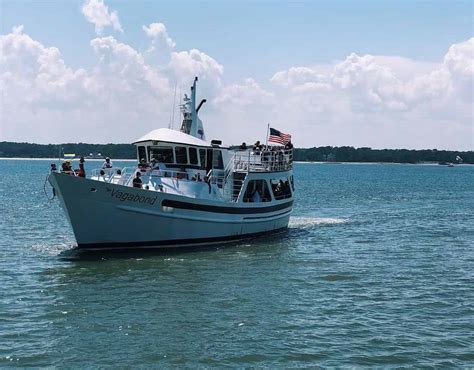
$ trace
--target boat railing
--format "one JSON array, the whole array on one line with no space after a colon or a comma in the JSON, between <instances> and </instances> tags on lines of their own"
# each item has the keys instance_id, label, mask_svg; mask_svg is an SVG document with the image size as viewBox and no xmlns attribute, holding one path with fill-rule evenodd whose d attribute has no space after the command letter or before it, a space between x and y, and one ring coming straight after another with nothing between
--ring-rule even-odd
<instances>
[{"instance_id":1,"label":"boat railing","mask_svg":"<svg viewBox=\"0 0 474 370\"><path fill-rule=\"evenodd\" d=\"M293 149L280 150L264 150L260 151L248 150L242 150L236 151L233 157L233 161L234 171L239 172L270 172L291 170L293 166Z\"/></svg>"},{"instance_id":2,"label":"boat railing","mask_svg":"<svg viewBox=\"0 0 474 370\"><path fill-rule=\"evenodd\" d=\"M126 167L122 168L103 168L93 169L91 172L91 177L100 181L112 183L122 184L123 185L127 183L132 179L135 172L136 168L130 167Z\"/></svg>"},{"instance_id":3,"label":"boat railing","mask_svg":"<svg viewBox=\"0 0 474 370\"><path fill-rule=\"evenodd\" d=\"M125 168L95 169L91 171L91 177L100 181L118 184L127 186L131 185L137 172L140 172L142 176L146 176L150 178L173 178L179 180L185 180L194 181L187 172L170 170L168 169L161 170L156 168L154 169L150 168L142 169L135 167L123 167Z\"/></svg>"}]
</instances>

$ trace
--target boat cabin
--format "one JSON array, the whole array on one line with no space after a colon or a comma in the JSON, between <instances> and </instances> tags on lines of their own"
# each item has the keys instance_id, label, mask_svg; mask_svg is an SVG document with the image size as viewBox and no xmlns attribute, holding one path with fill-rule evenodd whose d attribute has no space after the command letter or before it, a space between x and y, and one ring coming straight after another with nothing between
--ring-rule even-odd
<instances>
[{"instance_id":1,"label":"boat cabin","mask_svg":"<svg viewBox=\"0 0 474 370\"><path fill-rule=\"evenodd\" d=\"M190 178L198 173L203 177L207 175L211 170L218 171L224 171L224 164L229 160L228 155L227 148L223 148L218 145L212 145L205 141L183 133L179 131L173 130L166 128L162 128L153 131L142 137L135 142L137 150L137 160L140 161L143 159L153 167L169 170L169 172L180 172L184 175Z\"/></svg>"}]
</instances>

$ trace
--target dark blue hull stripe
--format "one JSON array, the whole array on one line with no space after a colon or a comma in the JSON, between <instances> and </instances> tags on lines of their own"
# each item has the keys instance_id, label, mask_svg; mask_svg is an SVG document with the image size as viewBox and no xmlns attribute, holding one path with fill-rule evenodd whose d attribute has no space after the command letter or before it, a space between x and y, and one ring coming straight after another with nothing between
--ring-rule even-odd
<instances>
[{"instance_id":1,"label":"dark blue hull stripe","mask_svg":"<svg viewBox=\"0 0 474 370\"><path fill-rule=\"evenodd\" d=\"M162 206L172 207L175 208L182 209L199 211L216 213L237 214L246 214L265 213L272 212L288 208L293 205L293 201L291 201L276 205L264 207L228 207L205 205L199 204L172 200L166 199L162 201Z\"/></svg>"}]
</instances>

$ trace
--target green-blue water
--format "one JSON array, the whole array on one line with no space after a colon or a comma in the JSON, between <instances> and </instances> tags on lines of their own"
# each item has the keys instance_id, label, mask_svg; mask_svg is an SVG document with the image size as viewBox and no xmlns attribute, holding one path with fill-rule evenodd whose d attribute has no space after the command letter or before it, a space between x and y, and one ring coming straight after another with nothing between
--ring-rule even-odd
<instances>
[{"instance_id":1,"label":"green-blue water","mask_svg":"<svg viewBox=\"0 0 474 370\"><path fill-rule=\"evenodd\" d=\"M474 366L474 167L463 167L392 165L297 164L295 170L297 200L288 232L277 237L250 241L229 247L186 253L152 253L114 256L108 255L78 257L66 252L74 243L73 235L56 200L49 204L42 192L49 161L12 161L0 160L0 365L84 367L92 365L190 367L233 366L237 367L360 366ZM104 227L113 228L105 219Z\"/></svg>"}]
</instances>

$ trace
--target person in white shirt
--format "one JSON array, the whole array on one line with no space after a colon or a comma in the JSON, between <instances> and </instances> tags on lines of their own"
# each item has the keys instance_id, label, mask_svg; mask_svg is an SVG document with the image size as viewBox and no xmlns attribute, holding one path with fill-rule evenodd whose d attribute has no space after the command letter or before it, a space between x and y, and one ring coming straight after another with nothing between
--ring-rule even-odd
<instances>
[{"instance_id":1,"label":"person in white shirt","mask_svg":"<svg viewBox=\"0 0 474 370\"><path fill-rule=\"evenodd\" d=\"M109 157L106 157L105 161L102 166L103 169L110 168L114 167L113 166L113 165Z\"/></svg>"},{"instance_id":2,"label":"person in white shirt","mask_svg":"<svg viewBox=\"0 0 474 370\"><path fill-rule=\"evenodd\" d=\"M162 162L162 158L161 156L157 156L159 157L155 159L152 168L153 170L157 170L159 171L159 175L162 176L166 177L166 165Z\"/></svg>"}]
</instances>

